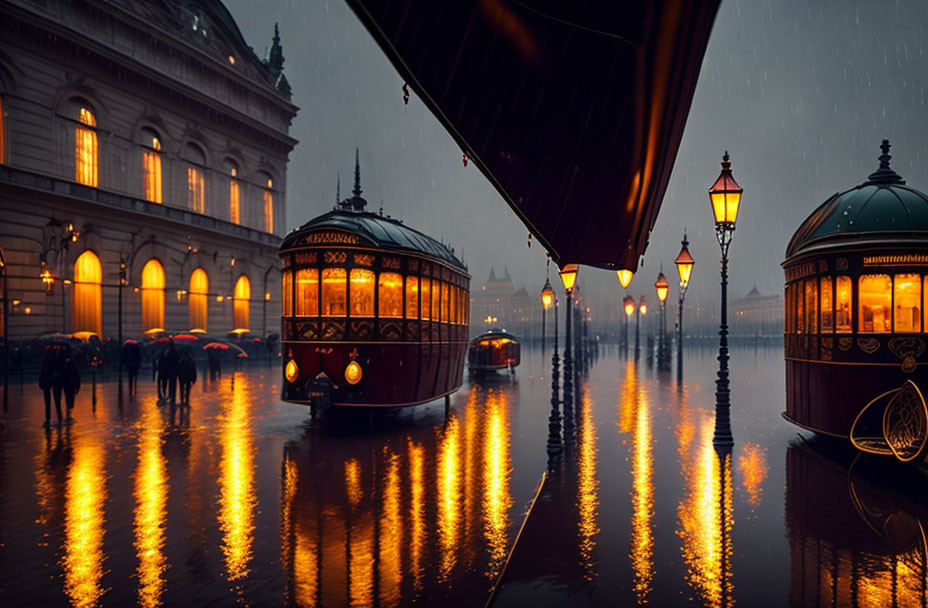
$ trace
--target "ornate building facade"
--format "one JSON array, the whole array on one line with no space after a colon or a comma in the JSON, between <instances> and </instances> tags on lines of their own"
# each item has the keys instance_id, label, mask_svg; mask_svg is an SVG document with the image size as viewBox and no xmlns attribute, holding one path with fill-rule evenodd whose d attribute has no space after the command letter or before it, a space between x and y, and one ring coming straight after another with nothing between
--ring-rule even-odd
<instances>
[{"instance_id":1,"label":"ornate building facade","mask_svg":"<svg viewBox=\"0 0 928 608\"><path fill-rule=\"evenodd\" d=\"M540 297L532 298L524 287L515 288L507 268L501 276L497 276L495 269L491 269L487 281L480 289L471 291L471 323L470 328L471 338L491 328L505 328L525 340L541 336L541 326Z\"/></svg>"},{"instance_id":2,"label":"ornate building facade","mask_svg":"<svg viewBox=\"0 0 928 608\"><path fill-rule=\"evenodd\" d=\"M283 74L283 53L276 30L268 58L261 60L248 46L228 11L219 0L125 0L72 2L12 0L0 7L0 253L5 274L8 337L22 340L48 332L88 332L115 337L121 323L126 338L151 330L276 333L280 307L280 277L276 253L285 227L286 168L289 154L297 142L288 133L297 109L290 101L290 88Z\"/></svg>"}]
</instances>

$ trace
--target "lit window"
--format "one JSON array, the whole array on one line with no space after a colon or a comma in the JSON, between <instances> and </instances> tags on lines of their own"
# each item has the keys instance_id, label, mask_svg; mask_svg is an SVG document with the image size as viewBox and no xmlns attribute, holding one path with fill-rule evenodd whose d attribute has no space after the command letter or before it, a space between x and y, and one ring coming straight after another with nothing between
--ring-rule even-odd
<instances>
[{"instance_id":1,"label":"lit window","mask_svg":"<svg viewBox=\"0 0 928 608\"><path fill-rule=\"evenodd\" d=\"M421 280L421 320L428 320L431 318L430 311L431 310L430 305L430 288L431 282L428 277L422 277Z\"/></svg>"},{"instance_id":2,"label":"lit window","mask_svg":"<svg viewBox=\"0 0 928 608\"><path fill-rule=\"evenodd\" d=\"M352 269L350 275L350 293L351 301L350 316L361 317L370 317L374 316L374 283L375 279L373 271L365 269Z\"/></svg>"},{"instance_id":3,"label":"lit window","mask_svg":"<svg viewBox=\"0 0 928 608\"><path fill-rule=\"evenodd\" d=\"M203 331L207 331L208 313L208 299L209 283L207 274L203 268L196 268L191 275L189 283L188 297L189 323L191 330L198 329Z\"/></svg>"},{"instance_id":4,"label":"lit window","mask_svg":"<svg viewBox=\"0 0 928 608\"><path fill-rule=\"evenodd\" d=\"M406 279L406 313L405 315L407 319L417 319L418 317L419 300L418 277L416 276L408 276Z\"/></svg>"},{"instance_id":5,"label":"lit window","mask_svg":"<svg viewBox=\"0 0 928 608\"><path fill-rule=\"evenodd\" d=\"M821 329L823 333L833 331L834 327L832 287L832 277L823 277L821 280L820 292L821 304Z\"/></svg>"},{"instance_id":6,"label":"lit window","mask_svg":"<svg viewBox=\"0 0 928 608\"><path fill-rule=\"evenodd\" d=\"M803 283L800 281L794 284L795 291L794 298L794 302L796 313L795 317L796 321L796 333L801 334L805 333L804 299L803 287Z\"/></svg>"},{"instance_id":7,"label":"lit window","mask_svg":"<svg viewBox=\"0 0 928 608\"><path fill-rule=\"evenodd\" d=\"M325 268L322 273L322 308L324 316L345 316L347 310L346 303L347 299L346 270L342 268Z\"/></svg>"},{"instance_id":8,"label":"lit window","mask_svg":"<svg viewBox=\"0 0 928 608\"><path fill-rule=\"evenodd\" d=\"M293 313L293 273L290 271L282 271L282 315L289 318Z\"/></svg>"},{"instance_id":9,"label":"lit window","mask_svg":"<svg viewBox=\"0 0 928 608\"><path fill-rule=\"evenodd\" d=\"M241 224L240 196L240 186L238 180L234 178L237 176L237 169L233 166L230 170L230 221L236 224Z\"/></svg>"},{"instance_id":10,"label":"lit window","mask_svg":"<svg viewBox=\"0 0 928 608\"><path fill-rule=\"evenodd\" d=\"M450 321L449 285L443 282L441 284L441 321L448 324Z\"/></svg>"},{"instance_id":11,"label":"lit window","mask_svg":"<svg viewBox=\"0 0 928 608\"><path fill-rule=\"evenodd\" d=\"M379 317L394 318L401 318L403 315L403 293L402 289L403 285L401 275L394 273L380 273L378 280Z\"/></svg>"},{"instance_id":12,"label":"lit window","mask_svg":"<svg viewBox=\"0 0 928 608\"><path fill-rule=\"evenodd\" d=\"M433 279L432 284L431 303L432 311L431 318L435 321L440 321L440 281Z\"/></svg>"},{"instance_id":13,"label":"lit window","mask_svg":"<svg viewBox=\"0 0 928 608\"><path fill-rule=\"evenodd\" d=\"M187 170L188 182L188 207L195 212L200 213L205 213L205 189L204 176L202 170L193 166L189 166Z\"/></svg>"},{"instance_id":14,"label":"lit window","mask_svg":"<svg viewBox=\"0 0 928 608\"><path fill-rule=\"evenodd\" d=\"M238 279L234 287L233 308L233 321L234 329L246 331L250 329L250 282L246 275L242 274Z\"/></svg>"},{"instance_id":15,"label":"lit window","mask_svg":"<svg viewBox=\"0 0 928 608\"><path fill-rule=\"evenodd\" d=\"M102 337L102 267L99 259L96 254L89 250L82 253L77 259L74 266L74 279L72 314L73 332L90 331Z\"/></svg>"},{"instance_id":16,"label":"lit window","mask_svg":"<svg viewBox=\"0 0 928 608\"><path fill-rule=\"evenodd\" d=\"M319 277L318 269L314 268L303 268L296 271L297 289L297 306L296 315L301 317L310 316L318 316L318 299ZM344 284L344 276L342 276L341 283Z\"/></svg>"},{"instance_id":17,"label":"lit window","mask_svg":"<svg viewBox=\"0 0 928 608\"><path fill-rule=\"evenodd\" d=\"M852 329L851 322L851 299L852 283L850 277L846 276L838 276L836 279L836 294L835 309L836 331L839 333L851 333Z\"/></svg>"},{"instance_id":18,"label":"lit window","mask_svg":"<svg viewBox=\"0 0 928 608\"><path fill-rule=\"evenodd\" d=\"M266 232L273 233L274 227L274 214L273 203L272 182L271 178L267 178L267 188L263 194L265 226Z\"/></svg>"},{"instance_id":19,"label":"lit window","mask_svg":"<svg viewBox=\"0 0 928 608\"><path fill-rule=\"evenodd\" d=\"M81 107L79 113L79 123L75 128L75 178L78 183L97 188L98 182L98 143L96 129L97 124L93 113L85 107Z\"/></svg>"},{"instance_id":20,"label":"lit window","mask_svg":"<svg viewBox=\"0 0 928 608\"><path fill-rule=\"evenodd\" d=\"M142 272L142 332L154 329L164 329L164 306L165 276L162 264L156 259L151 259L144 266Z\"/></svg>"},{"instance_id":21,"label":"lit window","mask_svg":"<svg viewBox=\"0 0 928 608\"><path fill-rule=\"evenodd\" d=\"M162 203L162 172L161 151L162 147L159 138L151 131L146 129L143 133L143 145L148 148L143 153L143 175L145 198L149 201L157 203Z\"/></svg>"},{"instance_id":22,"label":"lit window","mask_svg":"<svg viewBox=\"0 0 928 608\"><path fill-rule=\"evenodd\" d=\"M894 331L904 333L921 332L921 312L919 308L921 297L921 278L919 274L909 273L905 274L897 274L893 277Z\"/></svg>"},{"instance_id":23,"label":"lit window","mask_svg":"<svg viewBox=\"0 0 928 608\"><path fill-rule=\"evenodd\" d=\"M805 304L807 327L807 332L813 334L818 332L817 323L818 319L817 282L814 278L805 281Z\"/></svg>"},{"instance_id":24,"label":"lit window","mask_svg":"<svg viewBox=\"0 0 928 608\"><path fill-rule=\"evenodd\" d=\"M862 275L859 280L858 298L859 302L858 330L862 332L883 333L891 331L891 313L892 283L889 275Z\"/></svg>"}]
</instances>

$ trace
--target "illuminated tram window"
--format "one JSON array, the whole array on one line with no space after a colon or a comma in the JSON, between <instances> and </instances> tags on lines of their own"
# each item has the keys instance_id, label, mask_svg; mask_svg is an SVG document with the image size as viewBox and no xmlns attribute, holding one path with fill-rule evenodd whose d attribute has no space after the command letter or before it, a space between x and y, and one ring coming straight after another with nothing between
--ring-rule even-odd
<instances>
[{"instance_id":1,"label":"illuminated tram window","mask_svg":"<svg viewBox=\"0 0 928 608\"><path fill-rule=\"evenodd\" d=\"M859 279L858 294L859 306L858 331L872 333L885 333L891 331L891 314L892 282L889 275L862 275Z\"/></svg>"},{"instance_id":2,"label":"illuminated tram window","mask_svg":"<svg viewBox=\"0 0 928 608\"><path fill-rule=\"evenodd\" d=\"M833 300L833 286L831 277L823 277L821 280L820 294L821 302L821 329L823 333L827 332L830 333L834 331Z\"/></svg>"},{"instance_id":3,"label":"illuminated tram window","mask_svg":"<svg viewBox=\"0 0 928 608\"><path fill-rule=\"evenodd\" d=\"M923 310L925 313L926 317L924 321L924 326L928 329L928 274L924 278L924 282L922 294L923 294Z\"/></svg>"},{"instance_id":4,"label":"illuminated tram window","mask_svg":"<svg viewBox=\"0 0 928 608\"><path fill-rule=\"evenodd\" d=\"M414 276L406 276L406 319L414 319L418 318L418 307L419 303L418 284L418 277Z\"/></svg>"},{"instance_id":5,"label":"illuminated tram window","mask_svg":"<svg viewBox=\"0 0 928 608\"><path fill-rule=\"evenodd\" d=\"M896 274L893 279L894 295L893 299L894 307L894 331L904 333L917 332L921 331L921 312L919 308L921 297L921 279L920 274L908 273L906 274Z\"/></svg>"},{"instance_id":6,"label":"illuminated tram window","mask_svg":"<svg viewBox=\"0 0 928 608\"><path fill-rule=\"evenodd\" d=\"M802 281L797 281L794 285L794 303L796 312L795 316L796 322L796 333L801 334L805 333L804 301L803 292L803 285Z\"/></svg>"},{"instance_id":7,"label":"illuminated tram window","mask_svg":"<svg viewBox=\"0 0 928 608\"><path fill-rule=\"evenodd\" d=\"M318 269L314 268L304 268L296 271L297 291L296 316L306 317L309 316L318 316L318 286L319 276ZM342 275L342 283L344 275Z\"/></svg>"},{"instance_id":8,"label":"illuminated tram window","mask_svg":"<svg viewBox=\"0 0 928 608\"><path fill-rule=\"evenodd\" d=\"M373 271L357 268L350 271L350 295L351 301L350 316L372 317L375 313L374 306L374 281L375 279Z\"/></svg>"},{"instance_id":9,"label":"illuminated tram window","mask_svg":"<svg viewBox=\"0 0 928 608\"><path fill-rule=\"evenodd\" d=\"M440 281L433 279L432 282L432 287L431 300L432 312L431 316L433 321L440 321Z\"/></svg>"},{"instance_id":10,"label":"illuminated tram window","mask_svg":"<svg viewBox=\"0 0 928 608\"><path fill-rule=\"evenodd\" d=\"M293 275L292 271L284 271L282 274L282 312L283 316L291 316L293 313Z\"/></svg>"},{"instance_id":11,"label":"illuminated tram window","mask_svg":"<svg viewBox=\"0 0 928 608\"><path fill-rule=\"evenodd\" d=\"M394 318L401 318L403 315L403 286L401 274L393 273L386 273L380 273L378 279L379 317Z\"/></svg>"},{"instance_id":12,"label":"illuminated tram window","mask_svg":"<svg viewBox=\"0 0 928 608\"><path fill-rule=\"evenodd\" d=\"M347 282L346 284L347 273L345 269L341 268L325 268L322 273L322 311L324 316L346 316L347 310Z\"/></svg>"},{"instance_id":13,"label":"illuminated tram window","mask_svg":"<svg viewBox=\"0 0 928 608\"><path fill-rule=\"evenodd\" d=\"M422 305L421 314L421 319L426 320L430 320L431 317L430 312L430 279L427 277L421 277L421 284L422 295L421 300Z\"/></svg>"},{"instance_id":14,"label":"illuminated tram window","mask_svg":"<svg viewBox=\"0 0 928 608\"><path fill-rule=\"evenodd\" d=\"M818 300L817 279L809 279L805 281L805 294L807 329L808 334L813 334L818 332Z\"/></svg>"},{"instance_id":15,"label":"illuminated tram window","mask_svg":"<svg viewBox=\"0 0 928 608\"><path fill-rule=\"evenodd\" d=\"M836 299L835 308L836 330L839 333L851 333L852 329L851 322L851 299L852 283L850 277L846 276L838 276L836 279Z\"/></svg>"},{"instance_id":16,"label":"illuminated tram window","mask_svg":"<svg viewBox=\"0 0 928 608\"><path fill-rule=\"evenodd\" d=\"M441 322L448 323L450 318L449 309L449 286L446 282L441 282Z\"/></svg>"}]
</instances>

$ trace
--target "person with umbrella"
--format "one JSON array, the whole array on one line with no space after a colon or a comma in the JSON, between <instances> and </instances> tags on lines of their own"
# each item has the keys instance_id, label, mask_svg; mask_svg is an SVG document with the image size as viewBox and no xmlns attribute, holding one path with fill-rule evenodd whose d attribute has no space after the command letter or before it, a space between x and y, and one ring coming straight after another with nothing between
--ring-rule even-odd
<instances>
[{"instance_id":1,"label":"person with umbrella","mask_svg":"<svg viewBox=\"0 0 928 608\"><path fill-rule=\"evenodd\" d=\"M45 409L45 419L44 426L47 428L51 426L51 409L52 391L54 388L55 405L57 416L59 426L62 422L61 399L61 393L60 388L56 388L58 382L60 346L50 344L46 345L45 356L40 370L39 381L39 387L43 390Z\"/></svg>"},{"instance_id":2,"label":"person with umbrella","mask_svg":"<svg viewBox=\"0 0 928 608\"><path fill-rule=\"evenodd\" d=\"M135 396L137 392L137 379L141 364L141 348L137 340L126 340L122 346L122 350L120 355L128 373L129 396Z\"/></svg>"}]
</instances>

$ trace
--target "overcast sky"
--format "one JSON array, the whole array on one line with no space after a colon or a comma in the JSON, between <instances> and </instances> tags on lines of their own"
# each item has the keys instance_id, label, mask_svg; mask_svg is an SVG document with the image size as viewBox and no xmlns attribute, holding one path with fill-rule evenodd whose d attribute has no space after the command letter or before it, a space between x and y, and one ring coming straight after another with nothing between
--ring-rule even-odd
<instances>
[{"instance_id":1,"label":"overcast sky","mask_svg":"<svg viewBox=\"0 0 928 608\"><path fill-rule=\"evenodd\" d=\"M726 149L731 153L735 177L745 190L731 254L732 295L743 296L755 283L764 295L783 291L781 264L787 241L804 218L831 194L858 185L878 166L879 144L884 136L892 141L893 168L917 189L928 190L928 113L926 109L928 1L875 1L723 0L711 37L675 167L646 255L630 291L651 295L661 261L670 279L684 226L688 229L696 264L690 293L697 297L714 298L718 289L718 254L707 190L718 174L720 157ZM516 284L539 290L545 275L545 254L536 242L527 248L528 232L474 166L463 167L460 149L416 97L404 107L401 89L403 82L346 4L337 0L225 0L247 40L262 57L278 21L294 100L301 109L290 131L299 141L288 166L287 220L288 230L333 207L337 172L341 172L343 197L351 188L355 147L360 148L363 193L375 211L383 200L384 211L453 246L468 264L476 287L483 283L491 266L507 264ZM613 272L587 269L580 271L584 290L608 302L622 297Z\"/></svg>"}]
</instances>

